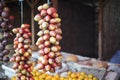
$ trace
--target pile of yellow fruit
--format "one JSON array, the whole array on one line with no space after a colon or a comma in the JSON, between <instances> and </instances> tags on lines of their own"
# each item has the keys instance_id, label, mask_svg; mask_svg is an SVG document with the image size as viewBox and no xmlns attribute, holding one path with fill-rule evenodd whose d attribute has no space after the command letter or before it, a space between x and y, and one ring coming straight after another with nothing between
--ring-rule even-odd
<instances>
[{"instance_id":1,"label":"pile of yellow fruit","mask_svg":"<svg viewBox=\"0 0 120 80\"><path fill-rule=\"evenodd\" d=\"M48 74L43 72L38 72L38 70L33 70L33 72L32 73L35 80L98 80L95 76L91 74L87 74L84 72L69 72L71 71L68 72L66 77L61 77L59 74L51 75ZM12 79L12 80L16 80L14 76Z\"/></svg>"}]
</instances>

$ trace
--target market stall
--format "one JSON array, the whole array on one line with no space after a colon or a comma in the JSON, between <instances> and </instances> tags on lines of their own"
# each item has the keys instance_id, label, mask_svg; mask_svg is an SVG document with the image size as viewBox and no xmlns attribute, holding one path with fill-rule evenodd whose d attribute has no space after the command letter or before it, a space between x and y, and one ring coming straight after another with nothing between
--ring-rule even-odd
<instances>
[{"instance_id":1,"label":"market stall","mask_svg":"<svg viewBox=\"0 0 120 80\"><path fill-rule=\"evenodd\" d=\"M75 55L70 53L62 52L63 57L64 56L62 61L63 67L62 69L57 69L56 73L47 73L50 74L54 75L59 73L62 76L67 76L67 74L69 71L76 72L86 72L86 73L95 75L98 79L99 77L99 80L119 80L120 68L119 69L120 65L119 64L115 64L107 62L97 60L93 58L85 57L79 55ZM5 71L5 74L11 78L14 76L15 76L15 71L11 68L13 64L9 63L7 64L2 66ZM37 53L39 52L33 52L32 58L30 58L34 61L38 61L36 60L40 57L39 56ZM35 62L36 66L38 65ZM13 74L10 74L11 73Z\"/></svg>"}]
</instances>

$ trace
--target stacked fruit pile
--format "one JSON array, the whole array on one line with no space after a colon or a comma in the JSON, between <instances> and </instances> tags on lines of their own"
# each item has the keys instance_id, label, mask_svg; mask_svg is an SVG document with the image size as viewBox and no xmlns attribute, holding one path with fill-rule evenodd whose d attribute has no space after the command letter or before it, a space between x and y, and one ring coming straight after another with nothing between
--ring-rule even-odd
<instances>
[{"instance_id":1,"label":"stacked fruit pile","mask_svg":"<svg viewBox=\"0 0 120 80\"><path fill-rule=\"evenodd\" d=\"M34 79L35 80L98 80L98 78L97 78L92 74L87 74L84 72L69 72L71 71L67 72L67 76L65 77L60 76L59 74L51 75L48 74L43 72L38 72L38 70L33 70L32 72ZM14 78L13 76L12 80L16 80L15 76Z\"/></svg>"},{"instance_id":2,"label":"stacked fruit pile","mask_svg":"<svg viewBox=\"0 0 120 80\"><path fill-rule=\"evenodd\" d=\"M12 62L14 62L13 69L15 69L17 74L17 78L19 78L16 80L34 80L32 77L31 70L32 72L32 66L33 68L32 62L29 60L31 56L32 52L31 48L30 47L31 41L30 36L31 38L31 33L29 29L30 26L27 24L23 24L22 23L21 28L17 28L13 29L13 33L17 34L16 35L16 38L14 40L14 45L15 53L11 59Z\"/></svg>"},{"instance_id":3,"label":"stacked fruit pile","mask_svg":"<svg viewBox=\"0 0 120 80\"><path fill-rule=\"evenodd\" d=\"M9 61L8 53L9 55L10 51L5 47L8 45L8 39L12 37L11 29L13 28L13 25L11 25L14 19L14 17L9 15L10 11L8 7L3 3L0 3L0 61L7 62Z\"/></svg>"},{"instance_id":4,"label":"stacked fruit pile","mask_svg":"<svg viewBox=\"0 0 120 80\"><path fill-rule=\"evenodd\" d=\"M57 67L61 67L62 66L61 64L61 60L62 56L60 52L61 48L61 45L60 47L59 42L62 38L61 33L62 35L62 31L60 27L61 25L61 20L58 15L58 13L57 13L55 8L53 7L51 7L47 4L43 4L45 5L40 5L38 8L39 14L36 14L35 18L34 16L34 20L38 22L40 31L36 34L40 37L39 38L36 43L36 44L40 50L39 51L40 57L38 62L38 66L40 67L37 67L41 70L53 72L55 72L55 68Z\"/></svg>"}]
</instances>

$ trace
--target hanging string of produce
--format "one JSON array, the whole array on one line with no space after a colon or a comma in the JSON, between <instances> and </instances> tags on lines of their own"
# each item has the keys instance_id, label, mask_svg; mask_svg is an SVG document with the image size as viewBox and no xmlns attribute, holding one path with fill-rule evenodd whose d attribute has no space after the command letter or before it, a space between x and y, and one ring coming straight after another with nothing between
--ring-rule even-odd
<instances>
[{"instance_id":1,"label":"hanging string of produce","mask_svg":"<svg viewBox=\"0 0 120 80\"><path fill-rule=\"evenodd\" d=\"M62 57L60 50L61 50L61 47L59 43L62 38L61 33L62 35L62 31L60 27L61 25L61 19L60 19L56 10L54 7L50 7L49 2L50 4L50 0L48 0L48 4L46 3L42 5L41 4L38 8L39 13L35 15L34 20L38 22L40 31L37 34L39 37L36 43L37 47L38 45L39 50L40 58L39 56L38 65L38 69L41 70L45 71L46 73L46 71L55 72L55 69L58 67L62 67L61 61Z\"/></svg>"},{"instance_id":2,"label":"hanging string of produce","mask_svg":"<svg viewBox=\"0 0 120 80\"><path fill-rule=\"evenodd\" d=\"M21 19L22 17L21 22L22 23L20 28L15 28L12 30L15 35L16 33L16 37L14 39L14 47L13 45L15 53L11 59L11 60L9 61L14 62L13 68L16 72L16 80L34 80L33 77L33 75L31 74L33 67L32 61L30 61L31 55L32 55L32 51L30 47L31 43L31 37L32 35L29 28L30 28L30 25L28 24L23 24L23 12L22 10L24 9L21 9ZM23 8L23 0L18 0L21 1L21 5L22 7L20 8Z\"/></svg>"},{"instance_id":3,"label":"hanging string of produce","mask_svg":"<svg viewBox=\"0 0 120 80\"><path fill-rule=\"evenodd\" d=\"M31 42L31 38L30 40L32 34L31 33L29 29L30 27L31 26L27 24L23 24L22 23L21 28L15 28L13 29L13 33L17 35L16 36L14 40L14 45L15 53L11 59L12 62L14 62L13 69L16 70L17 76L17 80L33 80L32 73L31 75L32 68L33 66L31 61L29 60L32 54L32 51L30 47Z\"/></svg>"},{"instance_id":4,"label":"hanging string of produce","mask_svg":"<svg viewBox=\"0 0 120 80\"><path fill-rule=\"evenodd\" d=\"M11 16L10 14L10 10L6 5L4 1L5 0L1 0L0 5L0 61L4 62L8 62L9 60L9 56L7 55L11 52L10 51L8 47L9 42L10 40L8 39L11 39L13 34L12 35L11 29L12 31L13 25L12 24L14 20L14 16Z\"/></svg>"}]
</instances>

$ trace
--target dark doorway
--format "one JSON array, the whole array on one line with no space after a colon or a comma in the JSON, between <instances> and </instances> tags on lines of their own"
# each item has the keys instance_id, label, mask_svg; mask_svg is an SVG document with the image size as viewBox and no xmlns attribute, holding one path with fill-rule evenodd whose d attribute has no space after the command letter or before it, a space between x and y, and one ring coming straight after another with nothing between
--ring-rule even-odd
<instances>
[{"instance_id":1,"label":"dark doorway","mask_svg":"<svg viewBox=\"0 0 120 80\"><path fill-rule=\"evenodd\" d=\"M63 51L72 53L77 54L84 56L93 57L97 57L97 54L95 52L96 42L95 35L96 37L95 30L96 32L95 23L95 12L94 8L83 4L79 1L69 0L58 0L58 11L60 15L60 16L62 19L62 27L61 25L63 32L63 38L61 42L62 50Z\"/></svg>"}]
</instances>

